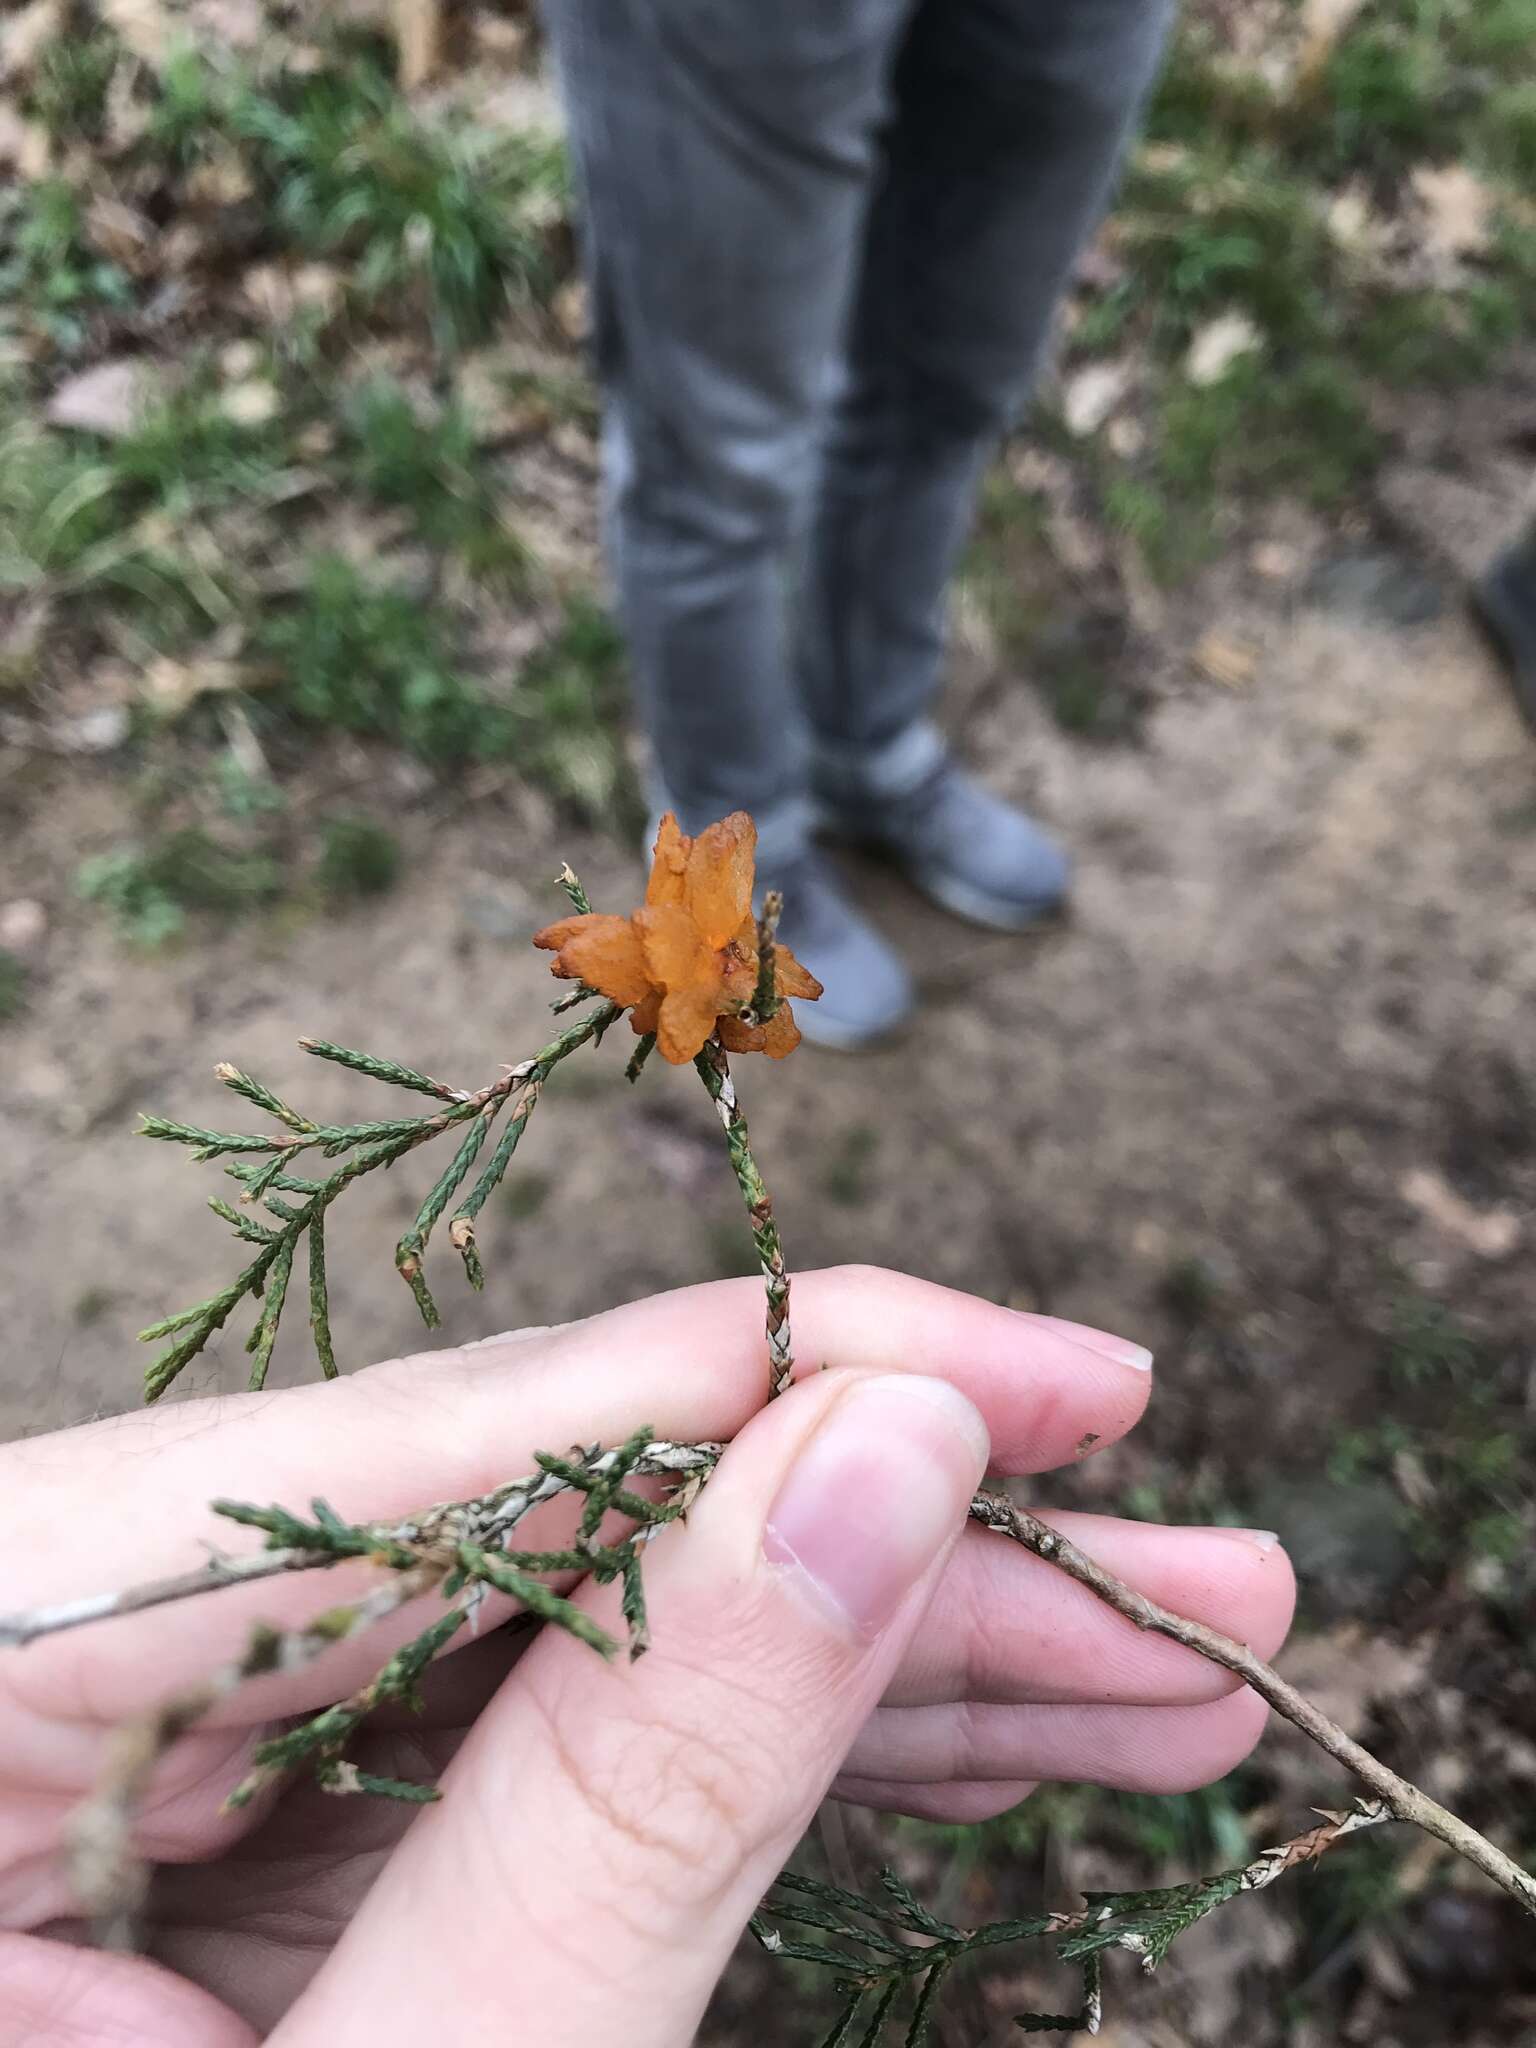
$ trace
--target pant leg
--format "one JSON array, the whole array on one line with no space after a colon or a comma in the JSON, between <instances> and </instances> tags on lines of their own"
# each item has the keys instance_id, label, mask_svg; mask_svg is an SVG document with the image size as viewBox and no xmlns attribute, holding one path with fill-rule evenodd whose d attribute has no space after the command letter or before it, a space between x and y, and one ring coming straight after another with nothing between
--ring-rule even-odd
<instances>
[{"instance_id":1,"label":"pant leg","mask_svg":"<svg viewBox=\"0 0 1536 2048\"><path fill-rule=\"evenodd\" d=\"M891 64L911 0L545 0L582 195L605 423L606 535L643 723L652 741L662 790L691 828L739 805L753 809L767 841L781 835L804 806L805 745L787 647L785 592L791 538L807 517L816 445L833 395Z\"/></svg>"},{"instance_id":2,"label":"pant leg","mask_svg":"<svg viewBox=\"0 0 1536 2048\"><path fill-rule=\"evenodd\" d=\"M1163 49L1170 0L922 0L900 51L851 328L848 377L826 446L806 552L798 656L803 695L826 776L896 784L919 773L937 749L922 720L938 689L944 641L945 591L969 531L980 470L1025 397L1071 263L1099 214Z\"/></svg>"}]
</instances>

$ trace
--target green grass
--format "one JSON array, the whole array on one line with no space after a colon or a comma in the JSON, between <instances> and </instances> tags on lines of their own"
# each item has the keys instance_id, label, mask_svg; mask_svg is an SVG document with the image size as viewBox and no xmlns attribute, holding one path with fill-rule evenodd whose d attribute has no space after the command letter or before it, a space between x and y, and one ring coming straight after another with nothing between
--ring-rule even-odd
<instances>
[{"instance_id":1,"label":"green grass","mask_svg":"<svg viewBox=\"0 0 1536 2048\"><path fill-rule=\"evenodd\" d=\"M1313 157L1323 174L1342 177L1352 171L1393 175L1424 159L1452 153L1462 141L1465 89L1455 77L1440 38L1389 22L1367 22L1340 40L1323 73Z\"/></svg>"},{"instance_id":2,"label":"green grass","mask_svg":"<svg viewBox=\"0 0 1536 2048\"><path fill-rule=\"evenodd\" d=\"M1287 371L1245 357L1216 385L1204 390L1174 387L1163 408L1157 466L1173 491L1199 501L1231 492L1295 492L1324 507L1346 498L1373 469L1381 444L1367 416L1363 391L1344 369L1327 359L1304 359Z\"/></svg>"},{"instance_id":3,"label":"green grass","mask_svg":"<svg viewBox=\"0 0 1536 2048\"><path fill-rule=\"evenodd\" d=\"M418 298L440 346L451 349L486 335L511 301L535 297L552 282L547 229L566 207L567 177L563 152L542 140L425 122L399 99L382 52L343 44L337 61L307 76L291 74L231 93L223 113L271 200L275 224L299 249L347 262L352 290L367 308Z\"/></svg>"},{"instance_id":4,"label":"green grass","mask_svg":"<svg viewBox=\"0 0 1536 2048\"><path fill-rule=\"evenodd\" d=\"M12 1021L21 1014L26 1002L29 976L24 962L8 949L0 948L0 1024Z\"/></svg>"},{"instance_id":5,"label":"green grass","mask_svg":"<svg viewBox=\"0 0 1536 2048\"><path fill-rule=\"evenodd\" d=\"M509 1177L502 1185L501 1200L503 1211L513 1221L529 1221L543 1209L556 1186L552 1175L533 1170L519 1172Z\"/></svg>"},{"instance_id":6,"label":"green grass","mask_svg":"<svg viewBox=\"0 0 1536 2048\"><path fill-rule=\"evenodd\" d=\"M505 714L486 703L456 664L443 620L417 593L368 578L351 560L325 554L311 561L304 583L291 603L275 610L257 627L256 653L275 675L259 706L269 719L274 713L301 727L337 730L392 742L442 769L504 753L509 739Z\"/></svg>"},{"instance_id":7,"label":"green grass","mask_svg":"<svg viewBox=\"0 0 1536 2048\"><path fill-rule=\"evenodd\" d=\"M290 903L311 907L318 901L333 909L390 891L398 880L403 856L398 840L380 821L361 813L341 813L324 821L312 864L299 861L274 826L271 806L245 813L246 831L213 832L198 824L183 825L114 847L83 862L76 875L79 894L106 913L126 943L150 951L183 939L197 922L225 924ZM150 772L139 792L145 813L176 802L176 776Z\"/></svg>"},{"instance_id":8,"label":"green grass","mask_svg":"<svg viewBox=\"0 0 1536 2048\"><path fill-rule=\"evenodd\" d=\"M1346 1487L1368 1474L1399 1478L1409 1470L1427 1490L1427 1506L1403 1498L1403 1527L1424 1569L1437 1576L1479 1558L1495 1567L1496 1603L1516 1612L1536 1587L1531 1559L1536 1530L1536 1491L1530 1479L1536 1439L1524 1407L1519 1363L1494 1358L1449 1309L1408 1287L1396 1299L1381 1361L1380 1415L1369 1423L1335 1433L1326 1467L1331 1480Z\"/></svg>"},{"instance_id":9,"label":"green grass","mask_svg":"<svg viewBox=\"0 0 1536 2048\"><path fill-rule=\"evenodd\" d=\"M224 409L222 392L206 369L196 368L179 391L149 408L132 430L104 446L101 459L110 471L122 512L133 514L156 508L174 517L192 508L202 512L261 493L285 461L284 428L275 420L251 424L231 417Z\"/></svg>"},{"instance_id":10,"label":"green grass","mask_svg":"<svg viewBox=\"0 0 1536 2048\"><path fill-rule=\"evenodd\" d=\"M122 45L111 31L101 26L83 27L77 23L71 31L43 49L21 102L26 113L44 126L55 142L91 144L101 139L110 82L123 56Z\"/></svg>"},{"instance_id":11,"label":"green grass","mask_svg":"<svg viewBox=\"0 0 1536 2048\"><path fill-rule=\"evenodd\" d=\"M425 411L397 381L374 378L354 394L345 409L343 459L360 489L373 500L409 511L417 538L453 557L474 577L515 582L531 571L531 556L501 513L495 479L479 455L470 415L453 400L432 414Z\"/></svg>"},{"instance_id":12,"label":"green grass","mask_svg":"<svg viewBox=\"0 0 1536 2048\"><path fill-rule=\"evenodd\" d=\"M399 97L383 39L321 32L322 61L307 71L180 50L157 73L130 65L109 33L63 36L32 70L28 111L83 151L127 82L144 125L113 163L134 203L157 228L182 222L186 180L211 168L237 168L250 191L229 210L232 262L291 272L320 262L334 286L246 347L247 365L227 367L230 311L250 331L233 279L191 272L190 290L207 292L208 344L190 357L180 342L158 369L165 393L125 432L104 436L45 426L39 413L68 356L87 357L118 315L165 279L130 280L94 246L81 155L61 174L0 197L0 289L30 353L0 395L0 594L50 604L56 625L38 656L5 679L23 688L89 667L103 655L245 662L258 687L245 702L281 773L299 756L287 737L338 731L406 749L446 775L480 760L503 763L589 814L631 819L637 808L617 728L623 673L616 633L597 606L573 592L533 659L503 674L473 615L487 599L550 597L509 509L514 497L453 389L455 356L521 310L530 314L564 274L569 179L558 145L421 112ZM185 908L154 847L90 870L91 896L140 937L174 932ZM556 418L593 426L591 387L575 368L534 377L527 393ZM390 359L410 368L346 387L337 357L366 328L401 338ZM379 527L378 512L398 516L410 566L333 546L334 523ZM280 801L271 787L239 788L225 757L205 765L213 794L237 823ZM322 853L320 887L346 893L362 852L340 843ZM272 416L252 419L231 406L231 386L270 383ZM192 212L211 251L220 243L202 201ZM190 724L211 736L218 719L200 710ZM153 356L137 331L121 352Z\"/></svg>"},{"instance_id":13,"label":"green grass","mask_svg":"<svg viewBox=\"0 0 1536 2048\"><path fill-rule=\"evenodd\" d=\"M1445 388L1483 376L1536 320L1536 233L1508 208L1496 217L1492 248L1454 290L1427 290L1411 264L1366 269L1329 234L1326 209L1338 186L1353 179L1388 216L1404 207L1410 173L1421 165L1463 164L1528 205L1536 182L1536 0L1372 0L1337 43L1308 90L1287 91L1233 59L1211 22L1196 13L1182 31L1149 115L1150 148L1134 156L1118 202L1115 250L1127 274L1084 305L1069 342L1068 368L1106 353L1135 352L1142 363L1147 444L1139 455L1115 459L1097 444L1074 452L1095 480L1106 521L1133 539L1155 577L1175 583L1211 552L1217 511L1287 493L1329 509L1361 497L1387 449L1369 419L1373 384ZM1206 389L1188 383L1182 357L1204 323L1236 311L1258 327L1262 345Z\"/></svg>"},{"instance_id":14,"label":"green grass","mask_svg":"<svg viewBox=\"0 0 1536 2048\"><path fill-rule=\"evenodd\" d=\"M633 809L635 801L616 725L622 670L620 642L608 615L585 597L569 600L559 629L512 681L494 691L462 668L440 614L407 589L371 579L350 561L328 555L314 560L296 600L264 621L256 645L276 677L257 707L269 721L275 714L302 727L337 729L395 743L445 773L476 761L505 761L595 818Z\"/></svg>"},{"instance_id":15,"label":"green grass","mask_svg":"<svg viewBox=\"0 0 1536 2048\"><path fill-rule=\"evenodd\" d=\"M385 894L395 886L401 872L402 854L398 840L387 828L367 816L341 813L328 818L323 825L323 841L315 876L323 892L332 899L364 898Z\"/></svg>"},{"instance_id":16,"label":"green grass","mask_svg":"<svg viewBox=\"0 0 1536 2048\"><path fill-rule=\"evenodd\" d=\"M230 621L244 606L242 563L214 543L204 524L211 513L259 500L281 472L287 454L277 427L241 425L221 411L219 392L206 374L194 365L181 390L151 406L129 431L116 438L50 431L19 406L0 437L0 588L68 601L72 625L89 604L131 621L155 646L173 648Z\"/></svg>"},{"instance_id":17,"label":"green grass","mask_svg":"<svg viewBox=\"0 0 1536 2048\"><path fill-rule=\"evenodd\" d=\"M187 826L149 844L120 847L82 862L76 882L83 898L104 908L125 941L150 950L181 937L191 912L209 913L228 920L270 905L282 891L281 863L270 853L234 848L221 843L197 826Z\"/></svg>"},{"instance_id":18,"label":"green grass","mask_svg":"<svg viewBox=\"0 0 1536 2048\"><path fill-rule=\"evenodd\" d=\"M880 1145L880 1131L867 1123L850 1126L837 1138L821 1174L821 1187L828 1198L841 1206L856 1207L866 1200L873 1185Z\"/></svg>"},{"instance_id":19,"label":"green grass","mask_svg":"<svg viewBox=\"0 0 1536 2048\"><path fill-rule=\"evenodd\" d=\"M622 835L634 836L645 815L623 747L624 657L622 641L610 615L589 597L578 594L567 600L560 628L520 672L511 698L512 738L509 746L521 770L594 819L605 821Z\"/></svg>"},{"instance_id":20,"label":"green grass","mask_svg":"<svg viewBox=\"0 0 1536 2048\"><path fill-rule=\"evenodd\" d=\"M1317 335L1337 269L1315 201L1314 189L1294 176L1281 154L1263 145L1231 150L1209 140L1169 167L1133 167L1124 196L1122 244L1136 271L1138 301L1153 306L1153 342L1166 353L1181 351L1200 321L1235 307L1250 313L1267 335L1280 342L1309 342Z\"/></svg>"},{"instance_id":21,"label":"green grass","mask_svg":"<svg viewBox=\"0 0 1536 2048\"><path fill-rule=\"evenodd\" d=\"M30 183L12 184L0 193L0 303L23 310L46 340L65 354L81 352L92 335L96 318L107 310L126 307L132 300L132 284L120 267L96 250L89 236L81 196L63 177L50 177Z\"/></svg>"}]
</instances>

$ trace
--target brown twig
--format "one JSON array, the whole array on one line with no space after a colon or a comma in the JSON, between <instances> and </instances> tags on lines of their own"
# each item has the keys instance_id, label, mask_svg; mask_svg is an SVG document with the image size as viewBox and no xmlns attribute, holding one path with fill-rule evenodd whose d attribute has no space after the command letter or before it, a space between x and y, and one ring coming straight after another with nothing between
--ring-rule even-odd
<instances>
[{"instance_id":1,"label":"brown twig","mask_svg":"<svg viewBox=\"0 0 1536 2048\"><path fill-rule=\"evenodd\" d=\"M329 1555L296 1549L258 1552L244 1557L210 1556L204 1564L192 1570L115 1593L89 1596L11 1616L0 1616L0 1648L24 1646L35 1639L119 1615L136 1612L231 1585L252 1582L288 1572L301 1571L337 1561Z\"/></svg>"},{"instance_id":2,"label":"brown twig","mask_svg":"<svg viewBox=\"0 0 1536 2048\"><path fill-rule=\"evenodd\" d=\"M1444 1843L1481 1870L1536 1917L1536 1880L1479 1832L1387 1767L1244 1645L1199 1622L1180 1617L1119 1581L1047 1523L1002 1497L983 1490L971 1501L971 1518L1053 1564L1139 1628L1172 1639L1240 1677L1271 1706L1360 1779L1398 1820L1409 1822Z\"/></svg>"}]
</instances>

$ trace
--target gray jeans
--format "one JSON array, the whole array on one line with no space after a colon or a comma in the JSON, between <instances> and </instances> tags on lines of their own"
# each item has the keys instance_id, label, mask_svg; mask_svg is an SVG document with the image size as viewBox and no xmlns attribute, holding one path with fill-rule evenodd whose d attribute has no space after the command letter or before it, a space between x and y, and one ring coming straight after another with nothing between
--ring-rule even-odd
<instances>
[{"instance_id":1,"label":"gray jeans","mask_svg":"<svg viewBox=\"0 0 1536 2048\"><path fill-rule=\"evenodd\" d=\"M1071 260L1096 219L1162 49L1169 0L545 0L582 192L598 367L604 393L608 552L660 790L690 828L742 805L781 853L802 829L812 764L877 788L913 761L942 668L945 589L965 541L982 464L1022 404Z\"/></svg>"}]
</instances>

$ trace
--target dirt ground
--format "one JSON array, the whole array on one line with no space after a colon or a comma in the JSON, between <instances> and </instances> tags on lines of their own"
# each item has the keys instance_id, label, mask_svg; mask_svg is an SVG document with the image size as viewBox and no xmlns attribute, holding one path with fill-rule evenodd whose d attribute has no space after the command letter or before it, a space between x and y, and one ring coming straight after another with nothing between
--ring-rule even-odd
<instances>
[{"instance_id":1,"label":"dirt ground","mask_svg":"<svg viewBox=\"0 0 1536 2048\"><path fill-rule=\"evenodd\" d=\"M1348 1485L1325 1477L1330 1448L1383 1418L1383 1338L1404 1289L1455 1311L1529 1431L1536 1390L1529 1219L1536 1204L1536 752L1457 601L1454 569L1494 545L1512 508L1508 471L1481 481L1412 466L1397 478L1398 530L1328 537L1281 519L1279 555L1237 555L1178 601L1162 624L1159 695L1134 744L1091 746L1063 734L977 641L963 650L953 712L969 753L1071 840L1080 866L1071 921L1029 940L994 939L947 923L887 877L859 869L858 888L921 975L923 1012L901 1042L852 1060L808 1051L780 1070L749 1068L742 1087L794 1264L871 1260L1139 1336L1160 1352L1155 1412L1137 1440L1040 1489L1047 1502L1262 1517L1298 1556L1314 1638L1294 1653L1408 1769L1442 1756L1447 1724L1499 1748L1503 1790L1470 1807L1520 1842L1508 1805L1536 1792L1536 1663L1508 1609L1481 1605L1463 1562L1437 1572L1406 1546L1402 1502L1434 1516L1410 1465ZM297 1053L299 1032L371 1047L470 1085L542 1042L550 984L524 940L557 901L544 880L569 856L599 904L623 902L634 872L625 849L561 829L540 800L493 788L451 810L360 756L323 771L377 777L409 856L396 893L339 921L247 923L167 956L134 957L72 895L76 862L122 832L125 796L108 769L17 760L0 765L4 890L46 907L27 1009L0 1033L0 1264L10 1340L0 1382L0 1429L41 1431L136 1399L135 1329L206 1291L230 1260L222 1227L200 1210L218 1175L132 1133L137 1109L218 1121L212 1061L228 1057L325 1115L370 1114L369 1085ZM654 1069L630 1092L618 1042L563 1071L483 1237L489 1285L477 1299L438 1261L446 1339L561 1318L749 1264L749 1247L710 1111L690 1076ZM1105 2035L1122 2047L1224 2041L1513 2042L1536 2033L1536 1984L1502 1915L1454 1889L1321 1951L1290 1902L1230 1908L1147 1986L1116 1974ZM337 1211L330 1258L337 1341L345 1366L421 1346L424 1338L388 1251L425 1183L408 1169L367 1181ZM1343 1794L1335 1772L1284 1732L1269 1736L1259 1778L1284 1833ZM943 2043L1000 2041L1035 1980L1007 1963L943 2021ZM983 1873L981 1907L1102 1878L1106 1851L1066 1840L1014 1881ZM797 1996L755 1964L723 1994L714 2040L761 2039L764 2010L798 2014ZM1212 625L1253 652L1252 673L1234 688L1203 678L1184 655ZM227 1334L185 1391L240 1384L240 1337ZM918 1829L898 1840L917 1873L944 1875L943 1849ZM855 1819L836 1840L868 1869L872 1832ZM1384 1663L1348 1631L1351 1614L1396 1645ZM1287 2005L1302 1957L1310 1997ZM280 1373L306 1371L294 1336Z\"/></svg>"}]
</instances>

